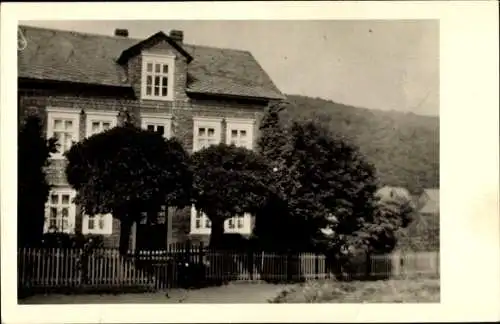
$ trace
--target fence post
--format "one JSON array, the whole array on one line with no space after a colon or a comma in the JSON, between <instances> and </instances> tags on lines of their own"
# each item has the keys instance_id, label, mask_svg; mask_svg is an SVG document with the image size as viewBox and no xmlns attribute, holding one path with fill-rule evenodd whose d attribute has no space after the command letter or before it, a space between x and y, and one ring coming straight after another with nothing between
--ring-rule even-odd
<instances>
[{"instance_id":1,"label":"fence post","mask_svg":"<svg viewBox=\"0 0 500 324\"><path fill-rule=\"evenodd\" d=\"M438 251L439 252L434 252L435 256L435 268L436 266L434 273L439 276L440 274L440 252Z\"/></svg>"},{"instance_id":2,"label":"fence post","mask_svg":"<svg viewBox=\"0 0 500 324\"><path fill-rule=\"evenodd\" d=\"M314 265L315 269L315 279L319 279L319 253L315 252L314 254L315 266Z\"/></svg>"},{"instance_id":3,"label":"fence post","mask_svg":"<svg viewBox=\"0 0 500 324\"><path fill-rule=\"evenodd\" d=\"M250 281L253 281L254 261L253 255L254 257L253 249L251 249L247 251L247 258L249 275Z\"/></svg>"},{"instance_id":4,"label":"fence post","mask_svg":"<svg viewBox=\"0 0 500 324\"><path fill-rule=\"evenodd\" d=\"M200 273L198 274L197 272L197 277L199 274L200 278L197 278L197 281L200 280L202 280L204 285L207 271L204 260L205 257L204 244L202 240L199 245L198 258ZM200 282L196 282L198 283L196 284L200 284Z\"/></svg>"}]
</instances>

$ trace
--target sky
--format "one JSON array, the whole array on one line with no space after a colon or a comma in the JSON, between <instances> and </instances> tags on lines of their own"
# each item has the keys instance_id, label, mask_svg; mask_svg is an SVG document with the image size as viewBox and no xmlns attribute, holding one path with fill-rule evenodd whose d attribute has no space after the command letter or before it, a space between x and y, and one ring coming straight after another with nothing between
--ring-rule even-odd
<instances>
[{"instance_id":1,"label":"sky","mask_svg":"<svg viewBox=\"0 0 500 324\"><path fill-rule=\"evenodd\" d=\"M296 94L327 99L337 102L366 108L407 112L424 115L439 115L439 22L427 20L356 20L296 20L292 21L280 20L169 20L165 21L149 20L67 21L24 21L20 24L99 34L113 35L115 28L129 29L129 37L145 38L161 30L167 33L172 29L183 30L185 43L246 50L250 51L281 91L286 94Z\"/></svg>"}]
</instances>

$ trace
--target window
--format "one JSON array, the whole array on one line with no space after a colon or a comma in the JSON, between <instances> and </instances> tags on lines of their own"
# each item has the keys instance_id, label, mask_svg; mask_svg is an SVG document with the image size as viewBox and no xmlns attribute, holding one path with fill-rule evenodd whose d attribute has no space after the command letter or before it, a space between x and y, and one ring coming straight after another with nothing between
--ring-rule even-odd
<instances>
[{"instance_id":1,"label":"window","mask_svg":"<svg viewBox=\"0 0 500 324\"><path fill-rule=\"evenodd\" d=\"M253 137L254 119L231 119L227 118L226 121L226 143L251 149L253 148Z\"/></svg>"},{"instance_id":2,"label":"window","mask_svg":"<svg viewBox=\"0 0 500 324\"><path fill-rule=\"evenodd\" d=\"M207 147L211 145L215 145L220 143L221 131L221 118L208 118L194 117L193 151L197 151Z\"/></svg>"},{"instance_id":3,"label":"window","mask_svg":"<svg viewBox=\"0 0 500 324\"><path fill-rule=\"evenodd\" d=\"M173 85L174 67L175 57L171 56L154 55L150 54L143 55L142 78L142 98L146 99L161 100L173 100L173 92L174 90Z\"/></svg>"},{"instance_id":4,"label":"window","mask_svg":"<svg viewBox=\"0 0 500 324\"><path fill-rule=\"evenodd\" d=\"M205 234L209 234L210 233L211 223L210 219L202 212L198 210L193 206L192 205L191 212L191 233Z\"/></svg>"},{"instance_id":5,"label":"window","mask_svg":"<svg viewBox=\"0 0 500 324\"><path fill-rule=\"evenodd\" d=\"M88 215L84 214L83 216L82 229L82 234L90 234L107 235L112 234L112 225L113 223L112 214L107 214Z\"/></svg>"},{"instance_id":6,"label":"window","mask_svg":"<svg viewBox=\"0 0 500 324\"><path fill-rule=\"evenodd\" d=\"M86 138L96 134L100 133L116 126L117 124L117 116L118 112L114 111L86 111Z\"/></svg>"},{"instance_id":7,"label":"window","mask_svg":"<svg viewBox=\"0 0 500 324\"><path fill-rule=\"evenodd\" d=\"M240 215L236 217L237 221L237 227L238 229L242 229L244 226L244 216L242 215Z\"/></svg>"},{"instance_id":8,"label":"window","mask_svg":"<svg viewBox=\"0 0 500 324\"><path fill-rule=\"evenodd\" d=\"M232 233L238 232L242 232L242 231L245 227L245 217L250 217L250 215L248 214L240 214L242 215L237 215L233 217L226 220L225 223L225 230L228 232L234 232Z\"/></svg>"},{"instance_id":9,"label":"window","mask_svg":"<svg viewBox=\"0 0 500 324\"><path fill-rule=\"evenodd\" d=\"M171 115L148 115L144 114L141 116L142 128L150 131L157 132L164 136L165 138L169 138L171 135Z\"/></svg>"},{"instance_id":10,"label":"window","mask_svg":"<svg viewBox=\"0 0 500 324\"><path fill-rule=\"evenodd\" d=\"M48 200L46 204L46 210L44 232L61 232L70 233L74 232L76 210L73 201L76 195L75 190L58 188L52 190L49 194Z\"/></svg>"},{"instance_id":11,"label":"window","mask_svg":"<svg viewBox=\"0 0 500 324\"><path fill-rule=\"evenodd\" d=\"M79 112L76 110L62 109L49 107L47 110L47 137L52 138L53 137L57 139L57 152L50 156L55 159L60 159L64 158L64 153L68 151L74 143L76 143L79 139Z\"/></svg>"},{"instance_id":12,"label":"window","mask_svg":"<svg viewBox=\"0 0 500 324\"><path fill-rule=\"evenodd\" d=\"M195 227L196 229L200 229L202 226L202 215L200 211L196 211L195 222Z\"/></svg>"},{"instance_id":13,"label":"window","mask_svg":"<svg viewBox=\"0 0 500 324\"><path fill-rule=\"evenodd\" d=\"M167 222L167 218L168 214L167 207L166 205L162 205L160 208L160 209L157 214L157 220L156 218L157 223L161 224L165 224Z\"/></svg>"},{"instance_id":14,"label":"window","mask_svg":"<svg viewBox=\"0 0 500 324\"><path fill-rule=\"evenodd\" d=\"M224 232L231 233L250 234L252 229L250 224L251 222L251 215L246 212L245 214L237 215L231 218L225 220L224 225ZM191 211L191 234L200 234L209 235L211 232L211 223L208 217L203 212L196 210L194 206L192 206Z\"/></svg>"}]
</instances>

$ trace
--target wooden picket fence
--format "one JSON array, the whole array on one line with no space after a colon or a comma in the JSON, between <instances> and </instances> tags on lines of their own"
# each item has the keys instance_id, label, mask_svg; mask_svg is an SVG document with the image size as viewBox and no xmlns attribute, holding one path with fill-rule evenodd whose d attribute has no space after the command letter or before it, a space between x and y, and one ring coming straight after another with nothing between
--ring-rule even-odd
<instances>
[{"instance_id":1,"label":"wooden picket fence","mask_svg":"<svg viewBox=\"0 0 500 324\"><path fill-rule=\"evenodd\" d=\"M209 282L248 281L252 282L267 281L297 281L332 278L332 270L325 256L312 253L303 253L292 255L285 255L270 253L245 253L213 252L203 247L187 249L173 249L158 251L143 251L131 252L126 256L122 256L116 249L99 249L92 251L86 258L83 250L70 249L27 248L18 250L18 284L20 288L70 288L87 287L94 288L111 287L115 288L126 287L140 287L156 291L183 286L190 280L198 279ZM421 253L380 255L358 260L346 274L349 279L358 279L364 276L381 277L439 276L439 252L419 252ZM186 263L190 264L189 272L180 268Z\"/></svg>"}]
</instances>

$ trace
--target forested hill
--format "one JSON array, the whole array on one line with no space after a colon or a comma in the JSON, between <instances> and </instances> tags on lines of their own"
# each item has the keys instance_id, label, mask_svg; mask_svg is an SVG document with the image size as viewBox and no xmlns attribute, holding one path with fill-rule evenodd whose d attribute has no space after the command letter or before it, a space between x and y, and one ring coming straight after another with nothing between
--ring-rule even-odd
<instances>
[{"instance_id":1,"label":"forested hill","mask_svg":"<svg viewBox=\"0 0 500 324\"><path fill-rule=\"evenodd\" d=\"M423 116L414 114L391 111L374 110L349 106L322 99L288 94L287 99L291 104L283 114L283 120L288 121L295 119L308 120L313 119L326 125L331 131L339 133L350 139L360 147L361 152L365 154L368 160L375 164L381 183L385 185L400 186L406 187L412 191L417 191L422 188L439 187L439 117Z\"/></svg>"}]
</instances>

